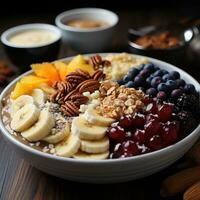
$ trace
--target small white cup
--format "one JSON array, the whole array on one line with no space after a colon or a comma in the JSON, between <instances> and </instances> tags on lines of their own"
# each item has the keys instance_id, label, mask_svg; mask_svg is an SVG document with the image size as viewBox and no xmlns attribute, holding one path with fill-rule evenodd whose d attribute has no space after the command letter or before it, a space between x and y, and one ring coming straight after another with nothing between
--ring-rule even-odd
<instances>
[{"instance_id":1,"label":"small white cup","mask_svg":"<svg viewBox=\"0 0 200 200\"><path fill-rule=\"evenodd\" d=\"M63 40L66 45L70 45L73 49L78 51L82 53L97 52L103 51L111 42L112 36L114 32L114 30L118 22L118 16L114 13L108 10L96 8L81 8L79 9L75 9L64 12L58 15L55 20L56 25L62 30L63 36ZM89 19L102 21L108 24L108 25L100 27L94 28L79 28L66 25L65 22L73 19Z\"/></svg>"}]
</instances>

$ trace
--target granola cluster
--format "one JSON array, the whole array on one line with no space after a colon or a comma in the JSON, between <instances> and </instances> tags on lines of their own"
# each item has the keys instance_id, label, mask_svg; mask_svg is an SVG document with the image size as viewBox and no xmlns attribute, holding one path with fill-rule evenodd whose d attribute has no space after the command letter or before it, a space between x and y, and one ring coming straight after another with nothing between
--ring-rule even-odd
<instances>
[{"instance_id":1,"label":"granola cluster","mask_svg":"<svg viewBox=\"0 0 200 200\"><path fill-rule=\"evenodd\" d=\"M100 93L100 105L96 107L100 114L106 117L110 117L112 118L119 119L122 115L127 114L133 114L137 112L142 109L144 105L142 101L144 97L144 93L143 92L139 90L135 90L134 88L125 88L124 86L120 86L116 83L108 81L104 81L101 85L99 89Z\"/></svg>"}]
</instances>

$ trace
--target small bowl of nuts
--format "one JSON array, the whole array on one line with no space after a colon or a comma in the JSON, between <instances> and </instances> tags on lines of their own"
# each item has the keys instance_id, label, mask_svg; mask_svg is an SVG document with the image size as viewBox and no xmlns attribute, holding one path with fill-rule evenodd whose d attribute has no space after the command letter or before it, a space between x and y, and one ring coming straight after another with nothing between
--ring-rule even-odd
<instances>
[{"instance_id":1,"label":"small bowl of nuts","mask_svg":"<svg viewBox=\"0 0 200 200\"><path fill-rule=\"evenodd\" d=\"M170 62L176 64L180 64L180 62L186 53L189 44L193 38L194 36L194 31L192 28L184 29L183 27L179 26L167 25L169 26L160 26L162 27L151 26L143 27L139 29L129 29L128 34L128 45L131 52L134 53L147 56L153 57Z\"/></svg>"}]
</instances>

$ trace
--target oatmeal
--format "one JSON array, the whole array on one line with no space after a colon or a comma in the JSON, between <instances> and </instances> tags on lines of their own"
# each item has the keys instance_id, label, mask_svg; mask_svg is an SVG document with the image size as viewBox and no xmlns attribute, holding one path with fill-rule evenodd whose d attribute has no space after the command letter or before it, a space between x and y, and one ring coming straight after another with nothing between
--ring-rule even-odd
<instances>
[{"instance_id":1,"label":"oatmeal","mask_svg":"<svg viewBox=\"0 0 200 200\"><path fill-rule=\"evenodd\" d=\"M104 68L104 72L109 80L118 80L122 78L128 71L131 67L135 67L143 63L147 63L147 59L143 58L137 58L129 54L125 53L120 53L122 54L109 54L103 58L109 61L110 61L111 65L107 67Z\"/></svg>"}]
</instances>

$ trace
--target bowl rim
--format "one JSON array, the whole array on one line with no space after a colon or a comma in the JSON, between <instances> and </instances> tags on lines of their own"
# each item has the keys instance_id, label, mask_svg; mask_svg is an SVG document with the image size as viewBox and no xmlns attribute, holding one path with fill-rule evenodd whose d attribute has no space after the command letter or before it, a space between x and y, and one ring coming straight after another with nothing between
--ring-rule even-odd
<instances>
[{"instance_id":1,"label":"bowl rim","mask_svg":"<svg viewBox=\"0 0 200 200\"><path fill-rule=\"evenodd\" d=\"M13 137L11 133L9 133L9 132L4 125L2 118L2 114L0 114L0 128L1 134L12 143L16 145L18 147L29 153L30 153L45 159L50 159L63 162L77 163L86 164L105 164L116 163L127 162L135 160L135 161L147 158L150 158L151 156L155 156L160 154L163 155L167 152L172 152L180 148L183 144L187 144L190 137L193 136L193 137L200 133L200 124L189 134L186 137L174 144L159 150L145 154L135 156L131 157L114 159L96 160L82 159L77 159L71 158L61 157L43 152L35 149L21 142ZM149 59L150 62L154 62L163 64L167 65L175 70L179 72L183 75L186 76L195 83L195 86L198 92L200 92L200 85L197 80L193 78L193 77L183 70L173 65L155 58L133 54L129 54L137 58L144 58ZM29 74L32 73L32 70L29 71L21 75L15 79L10 83L9 83L0 95L0 111L2 111L2 101L3 99L18 80L24 76ZM74 56L64 58L58 60L62 61L67 61L71 60ZM98 54L102 56L105 56L111 54L120 54L118 53L98 53ZM91 56L97 54L97 53L92 53L94 54L83 54L83 56Z\"/></svg>"},{"instance_id":2,"label":"bowl rim","mask_svg":"<svg viewBox=\"0 0 200 200\"><path fill-rule=\"evenodd\" d=\"M65 11L57 15L55 19L55 24L60 28L63 30L65 30L73 32L85 33L101 31L112 28L113 27L118 24L119 19L118 15L112 11L106 9L100 8L91 7L87 7L85 8L78 8ZM99 27L95 28L79 28L66 25L61 22L61 21L66 15L69 16L72 14L82 14L85 13L95 13L97 16L99 12L100 13L104 13L108 14L113 17L115 18L115 22L111 24L108 24L108 26Z\"/></svg>"},{"instance_id":3,"label":"bowl rim","mask_svg":"<svg viewBox=\"0 0 200 200\"><path fill-rule=\"evenodd\" d=\"M62 35L61 30L57 27L53 25L44 23L31 23L27 24L23 24L12 27L4 31L1 35L1 42L5 45L13 48L26 49L30 49L42 47L48 46L54 43L55 43L61 39ZM27 45L27 46L12 44L14 43L9 42L8 38L10 34L16 33L27 30L31 30L32 29L45 30L49 30L57 35L55 39L49 42L43 44L35 45Z\"/></svg>"}]
</instances>

